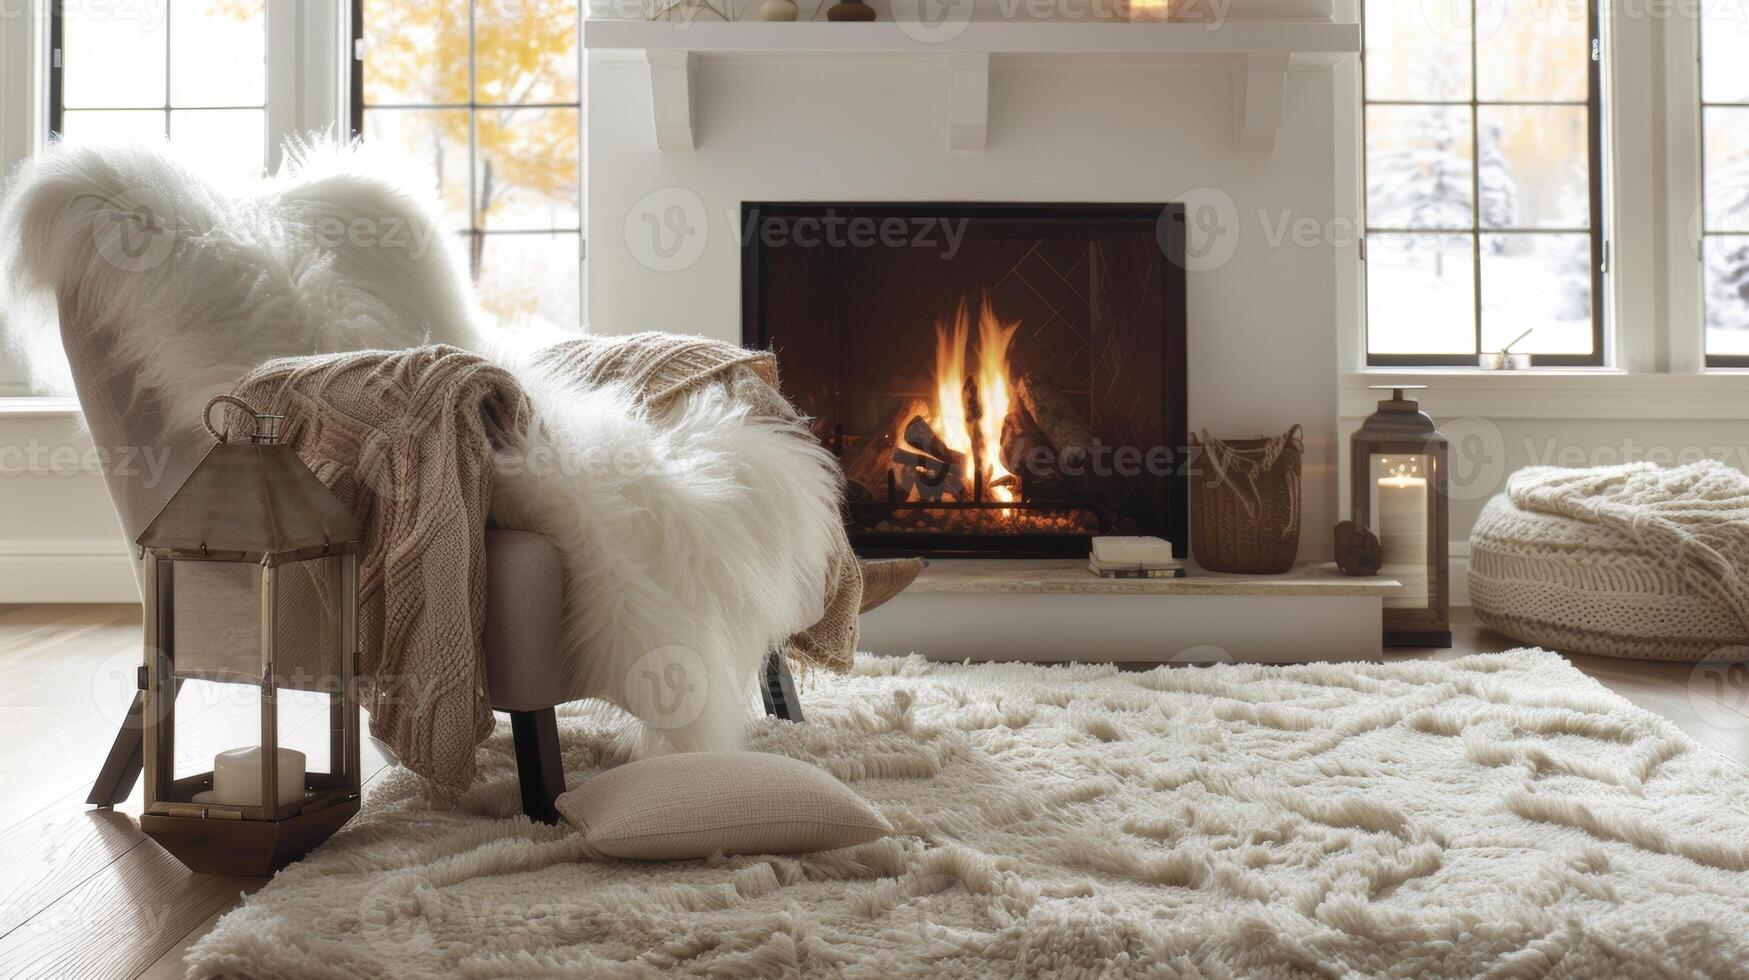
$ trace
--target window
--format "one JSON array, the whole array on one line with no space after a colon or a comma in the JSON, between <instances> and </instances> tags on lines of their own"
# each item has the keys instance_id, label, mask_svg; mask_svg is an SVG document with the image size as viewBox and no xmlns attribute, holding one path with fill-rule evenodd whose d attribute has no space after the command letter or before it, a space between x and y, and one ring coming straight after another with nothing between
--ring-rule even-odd
<instances>
[{"instance_id":1,"label":"window","mask_svg":"<svg viewBox=\"0 0 1749 980\"><path fill-rule=\"evenodd\" d=\"M482 306L505 321L532 318L563 326L580 324L582 239L580 160L580 10L576 0L359 0L354 5L355 60L351 127L370 145L390 144L409 174L420 174L438 192L450 228L463 238Z\"/></svg>"},{"instance_id":2,"label":"window","mask_svg":"<svg viewBox=\"0 0 1749 980\"><path fill-rule=\"evenodd\" d=\"M1749 4L1738 2L1701 5L1700 38L1701 161L1703 193L1699 239L1703 271L1706 362L1711 367L1749 367Z\"/></svg>"},{"instance_id":3,"label":"window","mask_svg":"<svg viewBox=\"0 0 1749 980\"><path fill-rule=\"evenodd\" d=\"M258 177L266 171L266 0L169 0L148 4L62 0L54 5L50 26L49 131L72 138L164 137L239 176Z\"/></svg>"},{"instance_id":4,"label":"window","mask_svg":"<svg viewBox=\"0 0 1749 980\"><path fill-rule=\"evenodd\" d=\"M1368 364L1383 366L1475 365L1478 353L1503 349L1532 354L1538 366L1602 364L1603 231L1598 4L1450 0L1438 3L1368 0L1364 5L1365 252Z\"/></svg>"}]
</instances>

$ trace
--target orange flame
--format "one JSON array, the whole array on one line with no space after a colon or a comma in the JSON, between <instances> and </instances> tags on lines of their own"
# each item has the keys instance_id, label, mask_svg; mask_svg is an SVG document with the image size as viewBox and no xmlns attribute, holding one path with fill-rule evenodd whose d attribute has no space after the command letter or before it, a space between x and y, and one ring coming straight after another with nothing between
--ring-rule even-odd
<instances>
[{"instance_id":1,"label":"orange flame","mask_svg":"<svg viewBox=\"0 0 1749 980\"><path fill-rule=\"evenodd\" d=\"M967 491L976 484L975 462L981 460L987 499L1006 502L1018 499L1013 485L992 485L1011 474L1001 461L1001 432L1011 406L1008 352L1020 322L1002 324L985 294L978 313L975 384L982 412L975 431L967 416L964 395L971 335L970 313L964 300L959 304L953 319L936 321L936 390L931 423L936 433L948 447L964 456L963 475Z\"/></svg>"}]
</instances>

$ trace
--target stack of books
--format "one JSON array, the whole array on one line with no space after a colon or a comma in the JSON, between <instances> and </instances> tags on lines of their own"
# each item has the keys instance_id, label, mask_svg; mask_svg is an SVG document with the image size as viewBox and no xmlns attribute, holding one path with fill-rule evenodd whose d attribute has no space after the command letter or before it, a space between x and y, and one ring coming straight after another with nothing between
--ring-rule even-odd
<instances>
[{"instance_id":1,"label":"stack of books","mask_svg":"<svg viewBox=\"0 0 1749 980\"><path fill-rule=\"evenodd\" d=\"M1185 561L1173 557L1171 544L1159 537L1125 537L1103 536L1093 538L1089 564L1090 571L1104 578L1137 579L1170 578L1184 577L1185 573Z\"/></svg>"}]
</instances>

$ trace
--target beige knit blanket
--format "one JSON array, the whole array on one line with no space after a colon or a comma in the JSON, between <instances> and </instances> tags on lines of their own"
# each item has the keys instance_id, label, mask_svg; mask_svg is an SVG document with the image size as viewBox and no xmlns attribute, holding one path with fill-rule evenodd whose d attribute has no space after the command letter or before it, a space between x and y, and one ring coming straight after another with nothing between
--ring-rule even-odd
<instances>
[{"instance_id":1,"label":"beige knit blanket","mask_svg":"<svg viewBox=\"0 0 1749 980\"><path fill-rule=\"evenodd\" d=\"M285 415L284 440L361 523L365 537L358 575L361 702L369 711L372 734L390 746L404 764L443 792L460 792L473 781L475 746L493 730L483 653L486 592L484 534L492 487L492 449L496 433L526 424L527 408L521 389L509 374L478 356L449 347L435 346L395 352L374 351L272 360L243 378L231 392L259 410ZM228 407L225 427L233 438L252 432L253 422L238 408Z\"/></svg>"},{"instance_id":2,"label":"beige knit blanket","mask_svg":"<svg viewBox=\"0 0 1749 980\"><path fill-rule=\"evenodd\" d=\"M485 567L484 536L492 489L492 455L498 434L528 424L529 410L523 391L510 374L478 356L444 346L396 352L370 351L272 361L247 375L231 392L258 409L287 416L284 439L361 522L367 536L359 573L362 700L370 712L372 733L443 794L464 791L474 778L474 748L493 728L484 664ZM625 383L654 411L704 384L722 384L756 411L794 417L795 411L778 391L774 357L715 341L666 333L586 338L554 345L536 358L580 386ZM840 539L831 564L822 619L790 639L787 653L807 664L839 669L849 666L855 649L864 578L847 539ZM917 573L911 564L882 569L882 599L901 588ZM238 437L251 431L254 423L235 407L227 409L226 429Z\"/></svg>"}]
</instances>

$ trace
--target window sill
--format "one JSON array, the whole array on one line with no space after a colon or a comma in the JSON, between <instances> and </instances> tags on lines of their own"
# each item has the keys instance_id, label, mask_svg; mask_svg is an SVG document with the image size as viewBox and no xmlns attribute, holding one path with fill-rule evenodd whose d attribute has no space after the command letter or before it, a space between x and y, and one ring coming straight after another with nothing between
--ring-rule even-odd
<instances>
[{"instance_id":1,"label":"window sill","mask_svg":"<svg viewBox=\"0 0 1749 980\"><path fill-rule=\"evenodd\" d=\"M1427 385L1419 398L1436 417L1478 416L1496 418L1655 420L1749 420L1749 371L1717 369L1698 374L1632 373L1613 368L1556 368L1515 371L1487 371L1471 368L1372 369L1340 375L1338 382L1339 417L1362 418L1373 413L1382 393L1368 389L1377 384Z\"/></svg>"},{"instance_id":2,"label":"window sill","mask_svg":"<svg viewBox=\"0 0 1749 980\"><path fill-rule=\"evenodd\" d=\"M57 396L0 396L0 418L9 419L53 418L75 418L82 413L77 399Z\"/></svg>"}]
</instances>

